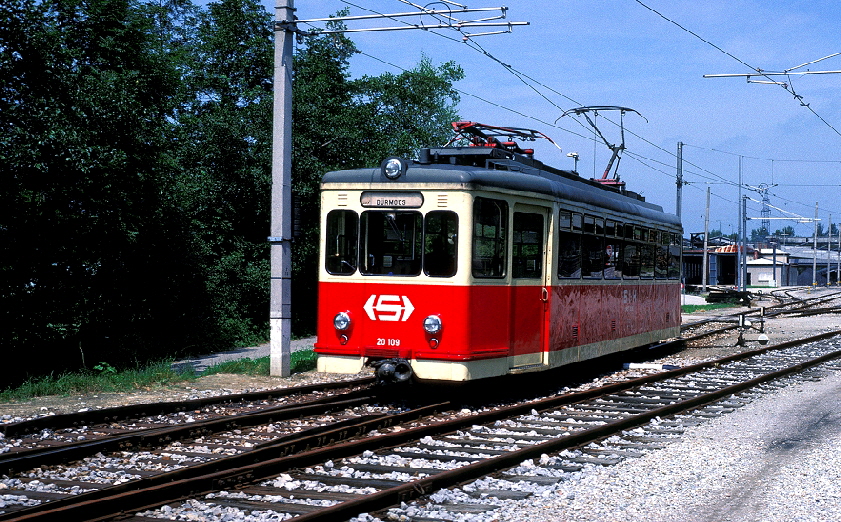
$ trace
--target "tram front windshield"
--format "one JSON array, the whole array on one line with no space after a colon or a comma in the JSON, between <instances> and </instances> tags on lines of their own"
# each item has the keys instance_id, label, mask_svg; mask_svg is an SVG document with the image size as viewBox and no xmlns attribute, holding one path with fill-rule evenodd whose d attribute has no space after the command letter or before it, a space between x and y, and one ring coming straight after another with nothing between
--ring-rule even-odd
<instances>
[{"instance_id":1,"label":"tram front windshield","mask_svg":"<svg viewBox=\"0 0 841 522\"><path fill-rule=\"evenodd\" d=\"M357 270L364 275L415 276L423 273L432 277L449 277L455 274L456 266L458 215L449 211L433 211L424 215L416 211L364 211L358 220L355 212L348 210L333 210L327 216L326 268L331 274L350 275Z\"/></svg>"}]
</instances>

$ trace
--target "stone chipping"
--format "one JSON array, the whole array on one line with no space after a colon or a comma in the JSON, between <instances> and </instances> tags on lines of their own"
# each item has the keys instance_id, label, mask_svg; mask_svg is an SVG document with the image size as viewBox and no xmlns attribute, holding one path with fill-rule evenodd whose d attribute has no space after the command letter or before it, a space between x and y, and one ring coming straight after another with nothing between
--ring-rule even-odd
<instances>
[{"instance_id":1,"label":"stone chipping","mask_svg":"<svg viewBox=\"0 0 841 522\"><path fill-rule=\"evenodd\" d=\"M485 522L540 520L544 522L652 521L674 522L763 521L841 521L841 407L836 399L841 388L840 368L831 365L816 372L814 380L794 380L791 386L766 389L732 412L687 428L681 436L672 437L662 449L644 450L637 456L621 459L609 454L604 459L619 462L614 465L583 464L578 471L562 471L558 467L581 454L572 450L527 461L497 476L484 478L452 490L441 490L419 503L405 504L377 516L361 513L354 522L426 519ZM288 517L272 511L248 512L215 504L214 499L237 498L237 494L224 492L145 515L172 520L244 521L283 520ZM799 319L789 318L769 319L765 325L772 344L841 328L841 322L836 314ZM750 340L745 348L733 347L733 336L723 336L691 345L684 351L653 362L682 366L759 346ZM172 394L174 400L214 393L229 393L335 378L312 373L294 380L267 378L259 383L230 379L238 385L216 386L217 392L202 388L202 380ZM61 411L47 399L7 414L0 404L0 414L6 421ZM445 509L454 502L483 506L484 511L458 513ZM265 484L283 489L293 489L293 479L283 475ZM11 485L0 480L0 502L14 503L18 500L2 493ZM93 397L78 397L74 406L99 407ZM359 472L340 466L331 473L359 476ZM361 464L380 462L374 455L364 455L356 461ZM366 492L337 486L324 486L325 490L362 493ZM146 397L158 401L163 392L157 391ZM529 476L545 478L531 482L521 479ZM703 311L684 322L704 317ZM425 461L416 466L429 467L432 463ZM722 315L719 310L708 315Z\"/></svg>"}]
</instances>

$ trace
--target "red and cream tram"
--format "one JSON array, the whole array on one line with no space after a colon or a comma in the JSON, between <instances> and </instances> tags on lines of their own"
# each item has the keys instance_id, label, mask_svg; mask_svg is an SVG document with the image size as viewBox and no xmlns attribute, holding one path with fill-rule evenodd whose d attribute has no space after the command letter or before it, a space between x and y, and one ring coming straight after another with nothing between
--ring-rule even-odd
<instances>
[{"instance_id":1,"label":"red and cream tram","mask_svg":"<svg viewBox=\"0 0 841 522\"><path fill-rule=\"evenodd\" d=\"M318 371L352 374L371 364L382 380L466 381L507 374L544 370L679 336L681 224L678 217L624 189L622 184L583 179L573 172L551 168L532 158L533 152L496 136L534 137L534 131L498 128L460 121L454 127L471 140L470 145L423 149L417 161L389 158L379 167L326 173L322 181L321 256L317 342Z\"/></svg>"}]
</instances>

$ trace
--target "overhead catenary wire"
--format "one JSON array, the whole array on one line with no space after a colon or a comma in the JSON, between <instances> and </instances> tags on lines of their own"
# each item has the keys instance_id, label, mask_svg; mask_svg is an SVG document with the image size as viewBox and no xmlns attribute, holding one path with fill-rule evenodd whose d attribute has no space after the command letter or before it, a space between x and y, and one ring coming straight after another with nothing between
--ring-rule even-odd
<instances>
[{"instance_id":1,"label":"overhead catenary wire","mask_svg":"<svg viewBox=\"0 0 841 522\"><path fill-rule=\"evenodd\" d=\"M736 56L679 23L671 19L655 9L649 6L640 0L633 0L638 4L652 12L666 21L672 24L696 38L743 65L763 76L767 77L771 82L782 87L793 96L800 105L808 110L835 133L841 136L841 132L815 111L810 104L805 102L803 96L795 92L790 82L784 84L778 82L774 82L768 75L762 74L762 69L752 66Z\"/></svg>"},{"instance_id":2,"label":"overhead catenary wire","mask_svg":"<svg viewBox=\"0 0 841 522\"><path fill-rule=\"evenodd\" d=\"M500 59L483 46L471 40L462 41L435 30L429 30L428 32L457 43L463 44L498 64L537 95L556 109L563 111L563 107L546 95L541 89L556 95L573 104L580 105L578 101L535 79L519 70L515 66ZM559 130L582 139L596 141L595 136L578 133L541 118L460 89L453 89L460 94L473 98L511 113ZM686 170L683 174L707 180L704 183L719 179L721 184L738 187L738 183L685 159L685 163L706 174ZM737 61L744 63L739 58L666 17L638 0L639 4L655 13ZM627 133L673 158L676 154L663 148L630 129L626 129ZM675 174L655 168L646 161L641 161L642 156L636 153L634 159L649 169L674 178ZM369 12L379 14L376 10L361 6L348 0L341 0L348 5ZM367 53L360 53L365 56L405 71L403 68ZM697 183L691 179L686 179L688 186ZM619 125L606 117L602 119L615 125ZM648 158L651 163L667 164ZM397 0L403 3L413 4L404 0ZM583 126L582 122L575 120L578 124ZM800 205L809 206L804 203L796 203ZM630 152L626 151L627 155L632 156ZM783 161L797 161L795 160L779 160Z\"/></svg>"}]
</instances>

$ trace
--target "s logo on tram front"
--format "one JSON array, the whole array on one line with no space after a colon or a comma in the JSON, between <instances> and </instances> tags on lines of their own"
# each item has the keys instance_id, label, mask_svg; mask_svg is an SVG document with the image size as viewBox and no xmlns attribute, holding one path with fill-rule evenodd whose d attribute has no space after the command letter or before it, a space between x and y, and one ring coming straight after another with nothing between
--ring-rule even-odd
<instances>
[{"instance_id":1,"label":"s logo on tram front","mask_svg":"<svg viewBox=\"0 0 841 522\"><path fill-rule=\"evenodd\" d=\"M408 320L414 310L414 306L407 296L387 295L379 295L373 294L368 299L363 307L370 320L375 321L399 321L404 322Z\"/></svg>"}]
</instances>

